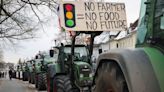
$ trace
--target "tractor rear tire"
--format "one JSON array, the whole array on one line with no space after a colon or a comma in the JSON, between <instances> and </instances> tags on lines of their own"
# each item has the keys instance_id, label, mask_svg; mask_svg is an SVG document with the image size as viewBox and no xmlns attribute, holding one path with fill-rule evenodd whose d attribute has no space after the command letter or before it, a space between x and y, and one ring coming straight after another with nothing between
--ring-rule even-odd
<instances>
[{"instance_id":1,"label":"tractor rear tire","mask_svg":"<svg viewBox=\"0 0 164 92\"><path fill-rule=\"evenodd\" d=\"M35 88L38 88L38 74L35 74Z\"/></svg>"},{"instance_id":2,"label":"tractor rear tire","mask_svg":"<svg viewBox=\"0 0 164 92\"><path fill-rule=\"evenodd\" d=\"M51 78L47 80L47 86L48 92L53 92L53 79Z\"/></svg>"},{"instance_id":3,"label":"tractor rear tire","mask_svg":"<svg viewBox=\"0 0 164 92\"><path fill-rule=\"evenodd\" d=\"M25 72L23 72L22 75L22 80L25 81Z\"/></svg>"},{"instance_id":4,"label":"tractor rear tire","mask_svg":"<svg viewBox=\"0 0 164 92\"><path fill-rule=\"evenodd\" d=\"M28 80L30 84L31 82L31 73L29 73Z\"/></svg>"},{"instance_id":5,"label":"tractor rear tire","mask_svg":"<svg viewBox=\"0 0 164 92\"><path fill-rule=\"evenodd\" d=\"M38 74L38 84L37 82L38 86L37 87L39 88L36 88L40 91L41 90L46 90L46 73L42 73Z\"/></svg>"},{"instance_id":6,"label":"tractor rear tire","mask_svg":"<svg viewBox=\"0 0 164 92\"><path fill-rule=\"evenodd\" d=\"M64 75L58 75L60 76L56 76L53 81L53 84L54 88L53 86L53 92L73 92L73 88L69 77Z\"/></svg>"},{"instance_id":7,"label":"tractor rear tire","mask_svg":"<svg viewBox=\"0 0 164 92\"><path fill-rule=\"evenodd\" d=\"M95 91L93 92L129 92L126 81L124 77L123 72L122 73L121 69L117 63L113 62L104 62L106 63L102 63L102 65L98 68L97 75L95 79Z\"/></svg>"},{"instance_id":8,"label":"tractor rear tire","mask_svg":"<svg viewBox=\"0 0 164 92\"><path fill-rule=\"evenodd\" d=\"M53 92L53 78L50 78L47 74L47 92Z\"/></svg>"},{"instance_id":9,"label":"tractor rear tire","mask_svg":"<svg viewBox=\"0 0 164 92\"><path fill-rule=\"evenodd\" d=\"M31 83L34 84L35 84L35 73L31 73Z\"/></svg>"},{"instance_id":10,"label":"tractor rear tire","mask_svg":"<svg viewBox=\"0 0 164 92\"><path fill-rule=\"evenodd\" d=\"M23 78L21 79L24 81L28 81L28 76L27 72L23 72L22 75Z\"/></svg>"},{"instance_id":11,"label":"tractor rear tire","mask_svg":"<svg viewBox=\"0 0 164 92\"><path fill-rule=\"evenodd\" d=\"M28 81L28 72L26 72L25 75L25 81Z\"/></svg>"}]
</instances>

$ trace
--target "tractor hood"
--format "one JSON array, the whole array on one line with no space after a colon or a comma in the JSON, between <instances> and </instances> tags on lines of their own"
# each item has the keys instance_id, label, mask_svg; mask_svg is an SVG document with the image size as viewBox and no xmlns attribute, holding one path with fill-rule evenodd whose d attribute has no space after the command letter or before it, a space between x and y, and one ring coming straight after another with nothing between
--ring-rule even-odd
<instances>
[{"instance_id":1,"label":"tractor hood","mask_svg":"<svg viewBox=\"0 0 164 92\"><path fill-rule=\"evenodd\" d=\"M87 63L86 62L82 62L78 61L80 62L74 62L74 66L77 67L75 68L79 70L80 73L80 71L87 72L91 72L92 70L91 66Z\"/></svg>"},{"instance_id":2,"label":"tractor hood","mask_svg":"<svg viewBox=\"0 0 164 92\"><path fill-rule=\"evenodd\" d=\"M56 58L45 58L44 61L45 64L49 64L53 63L57 61Z\"/></svg>"},{"instance_id":3,"label":"tractor hood","mask_svg":"<svg viewBox=\"0 0 164 92\"><path fill-rule=\"evenodd\" d=\"M91 66L87 63L86 62L82 62L78 61L80 62L74 62L74 65L75 69L74 69L76 74L75 75L76 83L80 86L88 86L92 84L93 75L92 74L92 70Z\"/></svg>"},{"instance_id":4,"label":"tractor hood","mask_svg":"<svg viewBox=\"0 0 164 92\"><path fill-rule=\"evenodd\" d=\"M74 62L74 65L76 69L78 69L79 74L81 72L86 72L91 73L92 72L92 68L88 63L84 62Z\"/></svg>"}]
</instances>

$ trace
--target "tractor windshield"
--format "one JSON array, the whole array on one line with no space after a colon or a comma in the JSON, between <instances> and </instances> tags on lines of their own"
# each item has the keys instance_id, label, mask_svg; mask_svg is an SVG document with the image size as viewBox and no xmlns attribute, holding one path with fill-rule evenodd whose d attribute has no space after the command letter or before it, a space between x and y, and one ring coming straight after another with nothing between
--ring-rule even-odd
<instances>
[{"instance_id":1,"label":"tractor windshield","mask_svg":"<svg viewBox=\"0 0 164 92\"><path fill-rule=\"evenodd\" d=\"M80 47L75 47L75 51L74 49L75 53L75 55L79 55L80 57L84 56L88 56L88 52L85 46L78 46ZM65 47L64 52L67 53L71 53L71 47Z\"/></svg>"},{"instance_id":2,"label":"tractor windshield","mask_svg":"<svg viewBox=\"0 0 164 92\"><path fill-rule=\"evenodd\" d=\"M78 53L80 54L80 57L85 56L87 56L88 55L86 47L75 47L75 54Z\"/></svg>"},{"instance_id":3,"label":"tractor windshield","mask_svg":"<svg viewBox=\"0 0 164 92\"><path fill-rule=\"evenodd\" d=\"M27 66L30 67L33 65L29 62L31 61L27 61Z\"/></svg>"}]
</instances>

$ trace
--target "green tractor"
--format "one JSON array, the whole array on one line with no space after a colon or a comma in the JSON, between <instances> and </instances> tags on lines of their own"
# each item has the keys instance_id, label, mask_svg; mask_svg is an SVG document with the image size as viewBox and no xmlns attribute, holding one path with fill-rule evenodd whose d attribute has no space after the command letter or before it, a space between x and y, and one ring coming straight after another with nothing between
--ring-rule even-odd
<instances>
[{"instance_id":1,"label":"green tractor","mask_svg":"<svg viewBox=\"0 0 164 92\"><path fill-rule=\"evenodd\" d=\"M137 41L136 48L134 49L120 49L110 50L109 52L103 53L98 57L97 64L97 69L94 78L93 84L95 88L95 92L164 92L164 66L163 68L164 62L164 0L142 0L140 14L137 32Z\"/></svg>"},{"instance_id":2,"label":"green tractor","mask_svg":"<svg viewBox=\"0 0 164 92\"><path fill-rule=\"evenodd\" d=\"M46 69L45 65L47 56L48 56L46 52L38 52L40 53L36 55L34 61L35 62L34 67L35 72L34 76L35 86L38 90L46 90Z\"/></svg>"},{"instance_id":3,"label":"green tractor","mask_svg":"<svg viewBox=\"0 0 164 92\"><path fill-rule=\"evenodd\" d=\"M20 79L20 73L21 69L20 68L20 64L17 64L16 67L16 78L19 79Z\"/></svg>"},{"instance_id":4,"label":"green tractor","mask_svg":"<svg viewBox=\"0 0 164 92\"><path fill-rule=\"evenodd\" d=\"M75 45L62 45L58 47L54 47L54 49L50 51L51 56L52 56L56 59L53 63L48 65L48 75L47 80L48 92L80 92L80 90L82 90L89 91L91 86L93 77L92 73L92 69L90 64L89 61L90 59L88 58L89 52L86 46L84 45L77 45L73 44ZM72 52L74 53L71 53Z\"/></svg>"},{"instance_id":5,"label":"green tractor","mask_svg":"<svg viewBox=\"0 0 164 92\"><path fill-rule=\"evenodd\" d=\"M21 80L23 79L23 63L19 63L18 65L17 63L17 74L16 74L18 79Z\"/></svg>"},{"instance_id":6,"label":"green tractor","mask_svg":"<svg viewBox=\"0 0 164 92\"><path fill-rule=\"evenodd\" d=\"M49 53L45 52L38 52L40 53L36 55L34 61L34 70L35 74L34 75L35 87L39 90L46 90L47 86L46 83L47 85L47 73L48 65L52 63L53 61L54 63L55 58L49 55Z\"/></svg>"},{"instance_id":7,"label":"green tractor","mask_svg":"<svg viewBox=\"0 0 164 92\"><path fill-rule=\"evenodd\" d=\"M35 61L33 60L29 60L28 62L27 60L27 65L29 69L28 78L29 83L30 83L34 84L35 82Z\"/></svg>"},{"instance_id":8,"label":"green tractor","mask_svg":"<svg viewBox=\"0 0 164 92\"><path fill-rule=\"evenodd\" d=\"M27 65L27 62L24 62L22 66L22 80L24 81L28 81L28 75L29 69Z\"/></svg>"}]
</instances>

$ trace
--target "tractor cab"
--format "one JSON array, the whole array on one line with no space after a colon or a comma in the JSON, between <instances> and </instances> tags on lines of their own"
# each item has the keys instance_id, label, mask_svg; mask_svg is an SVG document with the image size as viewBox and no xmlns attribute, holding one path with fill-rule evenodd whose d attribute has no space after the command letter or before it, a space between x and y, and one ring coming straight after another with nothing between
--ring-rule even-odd
<instances>
[{"instance_id":1,"label":"tractor cab","mask_svg":"<svg viewBox=\"0 0 164 92\"><path fill-rule=\"evenodd\" d=\"M43 61L45 66L46 65L51 64L57 61L59 52L58 51L57 49L53 49L55 50L50 50L48 54L48 51L44 56Z\"/></svg>"},{"instance_id":2,"label":"tractor cab","mask_svg":"<svg viewBox=\"0 0 164 92\"><path fill-rule=\"evenodd\" d=\"M26 62L27 64L27 65L29 72L32 72L32 65L31 60L30 60Z\"/></svg>"},{"instance_id":3,"label":"tractor cab","mask_svg":"<svg viewBox=\"0 0 164 92\"><path fill-rule=\"evenodd\" d=\"M154 27L153 30L154 28L153 33L155 34L153 34L156 41L155 45L156 43L159 47L164 49L164 1L162 0L157 0L155 6L155 12L154 10L155 14L154 12L155 16L154 14L154 20L153 25Z\"/></svg>"},{"instance_id":4,"label":"tractor cab","mask_svg":"<svg viewBox=\"0 0 164 92\"><path fill-rule=\"evenodd\" d=\"M84 45L75 45L74 54L74 60L75 62L82 61L88 62L88 58L89 52L86 46ZM66 45L64 49L64 53L69 54L71 54L71 45Z\"/></svg>"},{"instance_id":5,"label":"tractor cab","mask_svg":"<svg viewBox=\"0 0 164 92\"><path fill-rule=\"evenodd\" d=\"M164 50L164 35L163 37L164 33L164 1L162 0L142 0L141 8L140 12L140 16L138 25L137 36L137 46L148 46L155 47L162 50L163 48Z\"/></svg>"},{"instance_id":6,"label":"tractor cab","mask_svg":"<svg viewBox=\"0 0 164 92\"><path fill-rule=\"evenodd\" d=\"M27 72L29 70L28 67L27 62L24 62L22 68L22 70Z\"/></svg>"}]
</instances>

